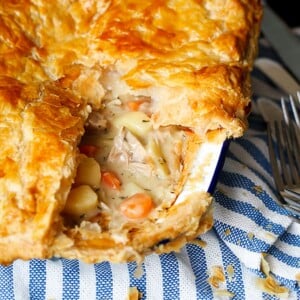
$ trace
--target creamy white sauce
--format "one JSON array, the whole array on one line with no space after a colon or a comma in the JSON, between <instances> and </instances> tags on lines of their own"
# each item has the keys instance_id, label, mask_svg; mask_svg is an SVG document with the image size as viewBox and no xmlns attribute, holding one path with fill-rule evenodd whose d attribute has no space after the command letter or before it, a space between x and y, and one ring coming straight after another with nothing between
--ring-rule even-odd
<instances>
[{"instance_id":1,"label":"creamy white sauce","mask_svg":"<svg viewBox=\"0 0 300 300\"><path fill-rule=\"evenodd\" d=\"M101 171L106 171L111 172L117 177L120 182L120 188L114 189L109 186L102 180L99 187L96 191L99 199L99 203L103 202L110 209L111 219L111 225L116 224L120 222L120 217L119 205L127 198L136 193L145 193L151 196L155 208L163 205L167 206L174 202L176 197L175 191L177 187L183 166L182 159L186 137L186 131L175 126L154 130L150 121L151 109L149 99L142 97L135 97L125 96L121 99L107 99L102 102L103 106L99 116L99 121L100 127L95 130L88 130L83 138L81 144L97 146L97 150L93 156L98 161ZM129 101L135 101L139 103L137 111L133 113L128 104ZM93 122L97 123L97 116L93 116Z\"/></svg>"}]
</instances>

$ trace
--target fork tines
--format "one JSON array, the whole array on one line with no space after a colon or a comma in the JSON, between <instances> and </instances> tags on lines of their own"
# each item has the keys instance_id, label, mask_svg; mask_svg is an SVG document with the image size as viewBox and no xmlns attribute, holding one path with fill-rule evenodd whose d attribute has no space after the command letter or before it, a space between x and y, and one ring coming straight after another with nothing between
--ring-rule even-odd
<instances>
[{"instance_id":1,"label":"fork tines","mask_svg":"<svg viewBox=\"0 0 300 300\"><path fill-rule=\"evenodd\" d=\"M300 119L299 114L297 109L297 105L299 108L300 104L300 93L298 90L297 95L298 104L292 95L289 96L288 100L290 104L290 106L294 119L295 122L300 129ZM281 100L281 104L284 118L287 124L288 123L291 119L288 107L287 106L285 98L282 97Z\"/></svg>"},{"instance_id":2,"label":"fork tines","mask_svg":"<svg viewBox=\"0 0 300 300\"><path fill-rule=\"evenodd\" d=\"M272 168L275 183L280 195L280 204L300 219L300 129L296 126L295 122L286 122L286 120L277 120L268 123L268 139L270 160Z\"/></svg>"}]
</instances>

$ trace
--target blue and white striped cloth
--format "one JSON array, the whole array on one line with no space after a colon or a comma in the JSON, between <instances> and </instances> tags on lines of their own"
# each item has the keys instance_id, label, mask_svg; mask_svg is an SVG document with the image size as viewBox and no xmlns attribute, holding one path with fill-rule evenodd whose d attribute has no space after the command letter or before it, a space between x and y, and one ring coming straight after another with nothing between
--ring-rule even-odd
<instances>
[{"instance_id":1,"label":"blue and white striped cloth","mask_svg":"<svg viewBox=\"0 0 300 300\"><path fill-rule=\"evenodd\" d=\"M138 267L135 263L123 264L111 264L107 262L91 265L65 259L20 261L6 267L0 265L0 300L44 300L78 300L110 299L123 300L127 299L129 287L136 287L144 299L152 300L169 299L191 300L229 299L231 296L217 296L217 289L212 287L208 281L212 269L218 266L222 268L226 278L219 288L230 292L235 300L256 300L263 299L274 300L278 298L261 290L258 285L258 279L266 277L261 270L262 253L266 254L265 259L269 264L272 276L278 283L290 289L288 299L300 299L299 281L300 277L300 224L294 223L287 215L285 211L276 204L276 194L268 158L265 125L255 109L250 117L250 128L243 138L232 141L214 193L215 201L215 221L213 229L199 238L201 242L188 244L178 253L148 256L142 265ZM262 49L261 53L269 53L271 49Z\"/></svg>"}]
</instances>

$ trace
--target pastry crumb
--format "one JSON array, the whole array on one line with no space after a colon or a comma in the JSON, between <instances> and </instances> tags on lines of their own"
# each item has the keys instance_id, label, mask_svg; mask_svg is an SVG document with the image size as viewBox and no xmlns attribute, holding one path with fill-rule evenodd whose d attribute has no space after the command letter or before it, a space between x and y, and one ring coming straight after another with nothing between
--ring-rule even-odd
<instances>
[{"instance_id":1,"label":"pastry crumb","mask_svg":"<svg viewBox=\"0 0 300 300\"><path fill-rule=\"evenodd\" d=\"M227 236L231 234L231 231L228 227L224 232L225 235Z\"/></svg>"},{"instance_id":2,"label":"pastry crumb","mask_svg":"<svg viewBox=\"0 0 300 300\"><path fill-rule=\"evenodd\" d=\"M253 239L255 235L251 232L250 231L247 235L250 240L254 240Z\"/></svg>"},{"instance_id":3,"label":"pastry crumb","mask_svg":"<svg viewBox=\"0 0 300 300\"><path fill-rule=\"evenodd\" d=\"M191 244L193 244L201 247L202 248L206 247L207 245L208 244L204 241L200 239L195 239L195 240L188 242Z\"/></svg>"},{"instance_id":4,"label":"pastry crumb","mask_svg":"<svg viewBox=\"0 0 300 300\"><path fill-rule=\"evenodd\" d=\"M263 188L260 186L257 185L253 186L254 191L260 194L261 193L263 192Z\"/></svg>"},{"instance_id":5,"label":"pastry crumb","mask_svg":"<svg viewBox=\"0 0 300 300\"><path fill-rule=\"evenodd\" d=\"M221 266L213 266L210 271L210 275L208 279L209 284L215 288L219 288L221 283L224 283L225 281L225 276L223 270Z\"/></svg>"},{"instance_id":6,"label":"pastry crumb","mask_svg":"<svg viewBox=\"0 0 300 300\"><path fill-rule=\"evenodd\" d=\"M281 299L288 299L289 293L289 289L284 286L279 284L276 280L269 275L265 278L258 278L257 280L257 284L258 288L262 290L262 291L275 296Z\"/></svg>"},{"instance_id":7,"label":"pastry crumb","mask_svg":"<svg viewBox=\"0 0 300 300\"><path fill-rule=\"evenodd\" d=\"M267 276L268 276L270 272L270 268L269 264L265 258L266 254L264 253L260 254L262 255L260 268L263 273Z\"/></svg>"},{"instance_id":8,"label":"pastry crumb","mask_svg":"<svg viewBox=\"0 0 300 300\"><path fill-rule=\"evenodd\" d=\"M140 292L138 291L137 287L130 287L129 290L127 297L127 299L125 300L137 300L141 299L141 295L142 296Z\"/></svg>"},{"instance_id":9,"label":"pastry crumb","mask_svg":"<svg viewBox=\"0 0 300 300\"><path fill-rule=\"evenodd\" d=\"M232 298L236 295L223 287L225 287L226 279L223 269L221 266L213 266L210 270L209 279L208 277L208 282L211 286L213 290L214 299L230 299ZM230 278L233 278L234 274L234 269L232 265L228 265L227 270L226 270Z\"/></svg>"},{"instance_id":10,"label":"pastry crumb","mask_svg":"<svg viewBox=\"0 0 300 300\"><path fill-rule=\"evenodd\" d=\"M267 276L264 278L258 278L257 283L258 288L267 293L278 297L281 299L286 299L289 295L289 291L286 287L281 285L271 276L270 272L270 268L269 264L265 258L266 257L266 253L262 253L261 266L260 265L261 271ZM299 280L300 278L300 272L299 274Z\"/></svg>"},{"instance_id":11,"label":"pastry crumb","mask_svg":"<svg viewBox=\"0 0 300 300\"><path fill-rule=\"evenodd\" d=\"M235 273L234 266L230 264L226 267L226 271L228 276L229 281L232 282L234 278Z\"/></svg>"}]
</instances>

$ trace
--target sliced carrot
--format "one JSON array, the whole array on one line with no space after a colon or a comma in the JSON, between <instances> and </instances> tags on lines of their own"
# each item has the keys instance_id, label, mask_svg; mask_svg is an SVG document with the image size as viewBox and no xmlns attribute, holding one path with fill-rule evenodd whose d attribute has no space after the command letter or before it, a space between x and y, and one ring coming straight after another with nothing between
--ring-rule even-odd
<instances>
[{"instance_id":1,"label":"sliced carrot","mask_svg":"<svg viewBox=\"0 0 300 300\"><path fill-rule=\"evenodd\" d=\"M149 100L143 99L142 100L128 101L126 104L129 110L134 111L138 111L140 107L143 103L147 102Z\"/></svg>"},{"instance_id":2,"label":"sliced carrot","mask_svg":"<svg viewBox=\"0 0 300 300\"><path fill-rule=\"evenodd\" d=\"M93 145L86 144L84 145L79 146L79 149L82 154L84 154L89 157L94 157L98 148L97 147Z\"/></svg>"},{"instance_id":3,"label":"sliced carrot","mask_svg":"<svg viewBox=\"0 0 300 300\"><path fill-rule=\"evenodd\" d=\"M129 101L128 103L127 101L127 106L129 110L133 111L137 111L138 110L140 105L142 104L137 101Z\"/></svg>"},{"instance_id":4,"label":"sliced carrot","mask_svg":"<svg viewBox=\"0 0 300 300\"><path fill-rule=\"evenodd\" d=\"M120 209L123 215L130 219L138 219L145 218L151 211L154 207L154 204L152 199L148 194L144 193L137 193L125 199L120 205Z\"/></svg>"},{"instance_id":5,"label":"sliced carrot","mask_svg":"<svg viewBox=\"0 0 300 300\"><path fill-rule=\"evenodd\" d=\"M101 173L101 181L107 186L114 190L119 190L121 185L121 181L119 179L116 174L110 171L104 171L102 172Z\"/></svg>"}]
</instances>

